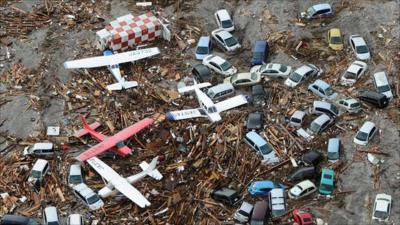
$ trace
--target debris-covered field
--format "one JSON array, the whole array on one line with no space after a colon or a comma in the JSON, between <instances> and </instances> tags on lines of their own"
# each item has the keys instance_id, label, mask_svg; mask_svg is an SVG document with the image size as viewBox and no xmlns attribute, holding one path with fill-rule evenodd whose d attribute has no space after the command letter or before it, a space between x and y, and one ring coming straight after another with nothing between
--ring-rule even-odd
<instances>
[{"instance_id":1,"label":"debris-covered field","mask_svg":"<svg viewBox=\"0 0 400 225\"><path fill-rule=\"evenodd\" d=\"M335 12L332 17L312 20L299 20L300 13L320 1L308 0L295 1L289 0L216 1L204 0L182 1L154 0L151 6L138 6L135 1L56 0L0 1L0 217L6 214L17 214L43 221L42 209L49 205L56 206L63 221L72 213L80 213L89 224L235 224L233 216L243 200L252 204L267 197L252 198L247 189L250 183L256 180L271 180L284 184L288 190L298 182L289 182L287 177L302 155L312 149L321 152L325 158L317 167L335 170L335 187L332 195L328 197L315 193L300 200L287 198L287 214L273 220L268 219L268 224L292 224L291 209L308 208L320 224L379 224L371 220L376 193L385 193L392 196L391 218L385 224L400 224L400 153L400 101L398 96L400 89L400 0L329 0ZM170 111L197 108L199 104L194 95L180 95L176 89L178 82L190 79L192 66L201 62L194 58L195 47L200 36L210 36L217 26L213 12L223 8L229 11L235 24L233 34L241 44L240 50L234 54L226 54L218 48L213 48L213 53L227 59L241 72L249 72L253 46L256 40L268 40L270 53L266 61L290 65L293 69L309 62L324 70L319 78L330 84L339 95L357 98L359 90L375 90L372 77L375 72L386 71L394 97L386 108L379 109L362 101L362 111L356 114L340 113L333 125L310 141L306 141L287 126L288 117L296 110L308 111L314 100L322 100L306 89L316 78L312 78L292 90L284 85L284 79L265 78L262 83L268 96L260 109L249 104L221 113L222 121L211 123L207 118L167 121L165 114ZM128 139L125 144L133 149L132 155L123 157L107 153L100 158L122 176L126 177L140 172L139 163L160 156L157 168L163 176L162 181L147 177L133 185L151 202L151 206L142 209L129 200L120 196L105 198L103 209L91 211L73 193L67 182L70 165L78 162L75 157L98 142L89 137L75 138L73 133L83 127L79 115L85 115L89 123L99 122L103 125L97 131L110 136L147 117L155 119L155 123ZM96 31L103 29L108 22L126 14L139 15L149 11L168 20L172 34L170 43L162 38L146 43L148 47L158 47L161 53L154 57L120 65L122 75L139 83L138 87L120 91L109 91L105 88L116 81L106 68L66 70L63 65L64 61L103 55L95 46ZM257 111L263 113L263 128L258 131L272 146L281 162L271 165L261 164L261 157L244 142L248 114ZM365 39L371 53L366 72L351 88L340 85L340 78L349 65L357 58L347 42L350 34L359 34ZM38 156L23 156L23 148L38 142L52 142L55 146L55 155L46 158L50 163L50 169L39 191L26 182ZM365 121L373 121L379 130L367 146L356 145L352 139ZM241 200L233 206L214 200L210 195L214 189L228 187L239 192ZM326 160L328 138L340 137L343 145L339 162L332 163ZM105 186L102 177L86 163L82 163L88 186L97 192ZM326 38L328 29L340 28L344 37L344 49L340 51L329 49ZM60 127L60 136L46 136L48 126ZM251 95L251 87L239 87L236 92ZM307 115L303 128L307 128L316 115ZM366 158L369 153L379 160L372 163ZM217 82L223 82L222 76L212 73ZM319 177L312 180L318 187Z\"/></svg>"}]
</instances>

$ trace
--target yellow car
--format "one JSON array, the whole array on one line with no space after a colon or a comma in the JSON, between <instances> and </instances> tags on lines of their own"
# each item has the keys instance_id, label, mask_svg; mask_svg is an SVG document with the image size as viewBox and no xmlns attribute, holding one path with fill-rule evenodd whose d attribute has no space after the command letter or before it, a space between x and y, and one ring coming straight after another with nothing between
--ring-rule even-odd
<instances>
[{"instance_id":1,"label":"yellow car","mask_svg":"<svg viewBox=\"0 0 400 225\"><path fill-rule=\"evenodd\" d=\"M331 28L333 29L328 30L328 43L330 48L334 50L342 50L343 48L343 40L341 34L340 29L336 28Z\"/></svg>"}]
</instances>

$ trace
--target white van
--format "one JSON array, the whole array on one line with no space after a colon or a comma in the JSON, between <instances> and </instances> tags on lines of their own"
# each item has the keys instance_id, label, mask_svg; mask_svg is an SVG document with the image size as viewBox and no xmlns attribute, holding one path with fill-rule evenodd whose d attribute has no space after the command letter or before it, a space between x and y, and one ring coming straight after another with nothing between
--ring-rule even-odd
<instances>
[{"instance_id":1,"label":"white van","mask_svg":"<svg viewBox=\"0 0 400 225\"><path fill-rule=\"evenodd\" d=\"M28 179L28 182L33 183L37 181L42 182L44 176L45 176L49 169L49 162L46 160L42 159L38 159L35 163L32 169L31 174Z\"/></svg>"},{"instance_id":2,"label":"white van","mask_svg":"<svg viewBox=\"0 0 400 225\"><path fill-rule=\"evenodd\" d=\"M233 85L230 83L223 83L212 87L208 89L207 94L212 100L215 100L223 98L229 96L233 95L235 91Z\"/></svg>"},{"instance_id":3,"label":"white van","mask_svg":"<svg viewBox=\"0 0 400 225\"><path fill-rule=\"evenodd\" d=\"M53 143L35 143L34 145L25 147L23 153L24 156L33 154L38 155L45 156L52 155L54 154Z\"/></svg>"},{"instance_id":4,"label":"white van","mask_svg":"<svg viewBox=\"0 0 400 225\"><path fill-rule=\"evenodd\" d=\"M392 91L391 90L390 85L385 72L381 71L383 72L378 72L373 75L374 79L374 84L376 89L378 93L385 94L388 99L392 99L393 97Z\"/></svg>"}]
</instances>

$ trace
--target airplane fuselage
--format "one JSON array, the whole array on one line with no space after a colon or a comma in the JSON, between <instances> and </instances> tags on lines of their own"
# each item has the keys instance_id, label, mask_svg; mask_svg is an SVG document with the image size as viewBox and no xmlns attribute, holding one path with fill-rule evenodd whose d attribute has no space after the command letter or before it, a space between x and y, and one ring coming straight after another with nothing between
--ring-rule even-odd
<instances>
[{"instance_id":1,"label":"airplane fuselage","mask_svg":"<svg viewBox=\"0 0 400 225\"><path fill-rule=\"evenodd\" d=\"M219 113L212 100L203 92L200 89L196 88L195 91L196 96L198 100L200 107L200 108L204 110L204 112L211 121L214 122L221 120L221 117Z\"/></svg>"}]
</instances>

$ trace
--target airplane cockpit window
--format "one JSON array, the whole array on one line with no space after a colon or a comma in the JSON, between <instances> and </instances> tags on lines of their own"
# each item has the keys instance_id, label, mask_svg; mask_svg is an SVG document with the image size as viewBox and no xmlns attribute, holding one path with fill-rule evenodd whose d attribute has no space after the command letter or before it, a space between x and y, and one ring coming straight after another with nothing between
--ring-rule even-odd
<instances>
[{"instance_id":1,"label":"airplane cockpit window","mask_svg":"<svg viewBox=\"0 0 400 225\"><path fill-rule=\"evenodd\" d=\"M116 145L119 149L120 148L125 146L125 145L123 141L118 142Z\"/></svg>"},{"instance_id":2,"label":"airplane cockpit window","mask_svg":"<svg viewBox=\"0 0 400 225\"><path fill-rule=\"evenodd\" d=\"M119 68L119 65L117 64L115 65L111 65L111 68L114 69Z\"/></svg>"},{"instance_id":3,"label":"airplane cockpit window","mask_svg":"<svg viewBox=\"0 0 400 225\"><path fill-rule=\"evenodd\" d=\"M215 106L211 106L213 107L210 107L207 109L208 113L213 113L217 112L217 110Z\"/></svg>"}]
</instances>

